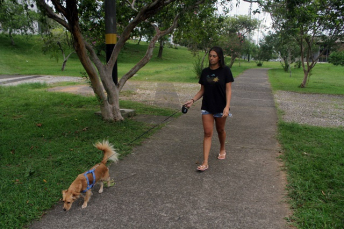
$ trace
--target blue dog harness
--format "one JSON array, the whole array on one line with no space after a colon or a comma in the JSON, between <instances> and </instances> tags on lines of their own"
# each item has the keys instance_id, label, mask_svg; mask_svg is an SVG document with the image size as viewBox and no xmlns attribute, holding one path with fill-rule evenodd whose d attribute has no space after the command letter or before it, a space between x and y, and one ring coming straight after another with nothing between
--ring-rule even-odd
<instances>
[{"instance_id":1,"label":"blue dog harness","mask_svg":"<svg viewBox=\"0 0 344 229\"><path fill-rule=\"evenodd\" d=\"M95 169L95 168L93 169L88 171L84 173L84 175L86 179L87 183L87 187L86 189L82 191L84 193L88 191L89 189L93 188L94 185L96 181L95 172L94 173ZM90 183L87 175L89 174L92 173L93 179L93 181L91 185Z\"/></svg>"}]
</instances>

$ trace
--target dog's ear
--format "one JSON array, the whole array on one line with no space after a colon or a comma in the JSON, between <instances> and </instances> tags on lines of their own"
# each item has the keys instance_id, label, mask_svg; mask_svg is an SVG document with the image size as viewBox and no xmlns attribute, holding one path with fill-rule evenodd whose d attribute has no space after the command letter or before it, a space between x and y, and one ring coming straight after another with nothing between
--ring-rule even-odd
<instances>
[{"instance_id":1,"label":"dog's ear","mask_svg":"<svg viewBox=\"0 0 344 229\"><path fill-rule=\"evenodd\" d=\"M68 190L62 190L62 195L65 196Z\"/></svg>"}]
</instances>

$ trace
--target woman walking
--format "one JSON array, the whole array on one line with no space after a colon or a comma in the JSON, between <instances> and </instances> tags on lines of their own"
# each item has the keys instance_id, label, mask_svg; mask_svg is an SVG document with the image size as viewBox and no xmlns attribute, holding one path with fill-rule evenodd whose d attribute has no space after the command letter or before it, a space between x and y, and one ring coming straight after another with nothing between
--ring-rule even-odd
<instances>
[{"instance_id":1,"label":"woman walking","mask_svg":"<svg viewBox=\"0 0 344 229\"><path fill-rule=\"evenodd\" d=\"M232 73L229 67L225 66L223 51L221 47L214 47L210 49L209 56L209 67L203 69L199 81L201 85L200 89L193 98L185 103L185 106L189 108L194 102L203 97L201 110L204 133L203 146L203 163L197 167L197 170L204 171L209 168L208 161L213 133L214 125L215 124L220 144L220 151L218 155L218 159L225 159L226 155L225 144L226 135L225 126L226 119L230 113L231 89L231 85L234 80Z\"/></svg>"}]
</instances>

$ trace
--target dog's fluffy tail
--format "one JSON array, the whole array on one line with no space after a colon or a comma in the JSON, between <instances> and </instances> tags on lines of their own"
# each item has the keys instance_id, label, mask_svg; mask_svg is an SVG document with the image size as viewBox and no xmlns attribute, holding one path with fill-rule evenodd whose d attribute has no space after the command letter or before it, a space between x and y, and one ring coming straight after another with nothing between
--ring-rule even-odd
<instances>
[{"instance_id":1,"label":"dog's fluffy tail","mask_svg":"<svg viewBox=\"0 0 344 229\"><path fill-rule=\"evenodd\" d=\"M110 160L114 162L117 162L118 160L118 153L114 150L114 146L107 141L108 140L103 140L103 142L97 142L95 145L95 147L104 152L104 156L102 161L101 162L101 163L106 164L107 161Z\"/></svg>"}]
</instances>

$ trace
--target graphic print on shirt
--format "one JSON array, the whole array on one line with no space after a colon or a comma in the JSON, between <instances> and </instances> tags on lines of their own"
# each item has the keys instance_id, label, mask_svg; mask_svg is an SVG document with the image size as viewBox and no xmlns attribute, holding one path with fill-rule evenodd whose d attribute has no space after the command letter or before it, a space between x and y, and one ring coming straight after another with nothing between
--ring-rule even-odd
<instances>
[{"instance_id":1,"label":"graphic print on shirt","mask_svg":"<svg viewBox=\"0 0 344 229\"><path fill-rule=\"evenodd\" d=\"M219 82L219 78L214 74L210 74L212 75L207 75L206 80L207 78L207 82L212 84L218 82Z\"/></svg>"}]
</instances>

